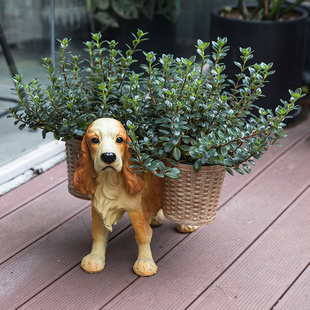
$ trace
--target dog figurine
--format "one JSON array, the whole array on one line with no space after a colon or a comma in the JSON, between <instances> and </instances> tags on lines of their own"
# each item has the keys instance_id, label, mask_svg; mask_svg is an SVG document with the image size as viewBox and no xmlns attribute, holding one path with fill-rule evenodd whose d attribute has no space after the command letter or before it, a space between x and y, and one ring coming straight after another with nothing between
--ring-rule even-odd
<instances>
[{"instance_id":1,"label":"dog figurine","mask_svg":"<svg viewBox=\"0 0 310 310\"><path fill-rule=\"evenodd\" d=\"M140 276L150 276L156 273L157 267L153 259L150 246L152 236L151 221L154 226L162 225L164 217L162 212L163 192L163 180L151 173L134 173L130 166L132 165L130 147L127 142L131 142L122 124L117 120L110 118L99 118L90 125L83 138L81 145L81 152L75 168L73 179L73 185L77 191L90 196L92 208L92 231L93 243L91 253L83 258L81 265L86 272L93 273L103 271L105 264L105 256L109 233L118 220L127 212L135 232L135 236L138 247L138 258L133 267L134 272ZM177 229L182 232L193 232L197 227L177 225Z\"/></svg>"}]
</instances>

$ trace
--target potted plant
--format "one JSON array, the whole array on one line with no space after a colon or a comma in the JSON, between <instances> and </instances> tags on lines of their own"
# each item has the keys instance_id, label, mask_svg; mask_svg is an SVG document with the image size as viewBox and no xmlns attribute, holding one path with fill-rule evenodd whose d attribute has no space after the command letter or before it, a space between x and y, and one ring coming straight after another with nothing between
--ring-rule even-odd
<instances>
[{"instance_id":1,"label":"potted plant","mask_svg":"<svg viewBox=\"0 0 310 310\"><path fill-rule=\"evenodd\" d=\"M307 43L306 50L305 63L303 73L303 81L308 87L310 84L310 15L310 1L308 0L304 0L300 5L303 9L307 11L308 15L307 30ZM296 3L296 0L288 0L286 1L288 4L292 4Z\"/></svg>"},{"instance_id":2,"label":"potted plant","mask_svg":"<svg viewBox=\"0 0 310 310\"><path fill-rule=\"evenodd\" d=\"M84 67L80 64L79 57L72 55L70 60L66 51L68 39L62 40L59 66L55 66L49 58L44 59L45 65L51 84L44 87L35 80L28 84L22 84L20 75L15 77L15 89L20 101L20 105L9 110L21 129L27 126L33 129L42 128L43 138L47 132L53 132L56 139L67 141L67 147L77 146L77 150L69 167L73 173L81 139L89 125L94 119L102 117L112 117L118 119L125 125L132 140L131 146L133 153L133 172L149 171L166 180L165 205L174 205L177 210L184 206L176 198L183 197L188 203L183 209L192 211L182 219L178 215L174 218L165 207L166 216L181 224L198 225L209 223L214 219L218 200L225 172L250 173L251 167L259 157L286 135L283 133L284 121L295 107L295 103L302 95L300 89L295 92L290 91L290 102L285 101L273 111L259 108L259 116L253 115L256 101L262 96L262 90L268 78L273 72L271 63L247 64L253 56L252 48L241 48L241 62L234 62L239 72L234 80L226 79L224 62L228 50L226 38L212 42L212 54L207 56L206 51L209 44L198 40L197 51L201 59L198 63L195 56L188 59L164 55L157 61L154 52L144 52L147 62L141 65L142 72L130 71L130 66L134 61L133 56L138 46L145 38L145 34L140 29L132 42L133 46L124 54L117 50L115 41L107 42L100 42L100 34L94 34L91 41L86 43L89 53L89 59ZM185 190L187 195L208 192L210 197L195 196L189 200L184 195ZM197 210L203 204L203 213ZM183 178L187 183L181 186ZM193 184L198 178L198 185ZM214 189L213 185L220 185ZM198 215L193 218L193 213Z\"/></svg>"},{"instance_id":3,"label":"potted plant","mask_svg":"<svg viewBox=\"0 0 310 310\"><path fill-rule=\"evenodd\" d=\"M302 83L302 75L304 67L307 32L307 12L303 9L296 6L304 1L299 0L292 4L286 5L285 0L257 0L256 3L247 4L242 0L238 0L237 5L233 5L224 7L218 7L213 10L211 16L211 39L215 41L218 36L228 38L230 46L230 50L227 58L234 60L225 63L227 66L227 75L231 78L237 73L236 68L232 62L238 59L239 47L245 47L250 46L255 52L256 61L273 62L276 73L270 79L268 84L265 88L265 98L261 98L257 103L261 107L275 109L280 98L288 99L286 90L301 87ZM297 116L300 111L300 108L294 111L293 116Z\"/></svg>"},{"instance_id":4,"label":"potted plant","mask_svg":"<svg viewBox=\"0 0 310 310\"><path fill-rule=\"evenodd\" d=\"M273 145L285 136L283 130L285 118L296 108L295 103L302 95L300 89L295 92L290 91L290 102L282 101L282 105L277 107L274 112L270 109L256 108L255 104L263 95L263 88L272 72L272 63L249 64L254 52L249 48L240 48L241 62L234 62L239 71L234 80L226 79L224 60L230 48L226 46L227 38L219 39L212 43L212 53L209 57L206 53L208 44L199 40L196 47L201 60L197 63L194 56L188 59L175 58L171 55L164 55L157 61L154 52L145 53L148 64L142 66L146 74L136 75L133 84L141 86L131 93L129 85L127 94L122 98L125 110L133 112L127 122L129 133L132 139L132 148L135 155L133 168L145 171L149 170L161 177L165 174L166 192L164 196L164 212L167 217L176 222L191 225L199 225L211 222L214 218L225 170L232 175L234 171L241 173L250 173L252 165ZM257 110L257 117L252 113Z\"/></svg>"}]
</instances>

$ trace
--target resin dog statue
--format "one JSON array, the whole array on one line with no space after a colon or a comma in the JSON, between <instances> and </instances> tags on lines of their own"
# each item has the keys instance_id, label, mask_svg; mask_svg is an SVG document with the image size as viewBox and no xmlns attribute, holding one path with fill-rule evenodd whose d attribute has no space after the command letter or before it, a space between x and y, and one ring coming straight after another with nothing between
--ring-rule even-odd
<instances>
[{"instance_id":1,"label":"resin dog statue","mask_svg":"<svg viewBox=\"0 0 310 310\"><path fill-rule=\"evenodd\" d=\"M81 266L86 272L93 273L103 271L105 264L105 255L109 232L112 231L112 226L127 212L135 232L136 241L138 245L138 258L133 267L134 272L140 276L150 276L156 273L157 267L153 259L150 246L152 234L150 223L157 226L163 224L162 202L163 198L163 180L151 173L135 173L129 168L132 164L129 146L130 139L121 123L114 119L102 118L92 122L82 140L80 157L76 165L73 181L73 186L80 192L89 196L91 200L92 210L92 229L93 243L91 253L82 259ZM182 232L193 232L197 227L192 227L177 225L177 229Z\"/></svg>"}]
</instances>

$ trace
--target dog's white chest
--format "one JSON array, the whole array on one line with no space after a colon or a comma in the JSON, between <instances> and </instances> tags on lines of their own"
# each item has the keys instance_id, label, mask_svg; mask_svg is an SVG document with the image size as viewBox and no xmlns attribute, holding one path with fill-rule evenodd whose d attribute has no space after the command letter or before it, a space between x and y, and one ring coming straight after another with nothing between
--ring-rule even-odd
<instances>
[{"instance_id":1,"label":"dog's white chest","mask_svg":"<svg viewBox=\"0 0 310 310\"><path fill-rule=\"evenodd\" d=\"M106 228L110 231L112 231L112 225L115 225L123 216L125 211L127 211L133 207L135 207L138 202L139 204L139 199L131 197L126 193L124 188L122 179L119 173L115 173L111 171L111 172L104 173L100 174L97 178L97 185L94 196L92 198L92 203L98 213L101 217L103 221Z\"/></svg>"}]
</instances>

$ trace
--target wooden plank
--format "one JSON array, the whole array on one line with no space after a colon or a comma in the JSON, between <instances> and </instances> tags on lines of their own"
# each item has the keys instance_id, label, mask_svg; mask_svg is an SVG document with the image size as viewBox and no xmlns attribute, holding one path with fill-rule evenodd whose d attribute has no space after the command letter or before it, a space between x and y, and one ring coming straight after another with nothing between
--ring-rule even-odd
<instances>
[{"instance_id":1,"label":"wooden plank","mask_svg":"<svg viewBox=\"0 0 310 310\"><path fill-rule=\"evenodd\" d=\"M156 292L158 308L183 309L233 263L278 216L294 199L300 195L309 182L310 162L308 144L307 140L305 140L268 170L262 174L242 192L235 197L219 210L218 217L213 224L191 235L183 242L160 261L158 276L147 281L140 279L119 295L108 305L107 309L125 309L129 305L134 305L140 294L143 294L143 300L139 302L137 309L147 309L149 301L154 299L153 293ZM287 181L295 178L291 183ZM289 168L287 163L292 163Z\"/></svg>"},{"instance_id":2,"label":"wooden plank","mask_svg":"<svg viewBox=\"0 0 310 310\"><path fill-rule=\"evenodd\" d=\"M62 163L58 165L28 182L24 184L12 191L0 197L0 218L1 218L42 194L47 190L63 182L67 179L67 174L66 162L62 162Z\"/></svg>"},{"instance_id":3,"label":"wooden plank","mask_svg":"<svg viewBox=\"0 0 310 310\"><path fill-rule=\"evenodd\" d=\"M244 255L209 288L206 291L189 309L205 309L206 304L209 308L230 309L271 309L278 299L293 282L309 262L310 252L310 244L308 238L304 237L310 235L310 211L309 207L310 195L310 190L309 188L255 243ZM294 307L288 307L284 309L297 309Z\"/></svg>"},{"instance_id":4,"label":"wooden plank","mask_svg":"<svg viewBox=\"0 0 310 310\"><path fill-rule=\"evenodd\" d=\"M83 256L90 251L91 245L91 216L90 207L63 224L39 240L23 251L16 255L8 261L1 265L0 272L0 309L15 309L37 294L49 285L65 274L74 267L82 274L84 273L79 266ZM118 224L110 235L110 239L115 237L121 231L129 227L129 220L125 218L118 223Z\"/></svg>"},{"instance_id":5,"label":"wooden plank","mask_svg":"<svg viewBox=\"0 0 310 310\"><path fill-rule=\"evenodd\" d=\"M35 309L39 308L48 309L62 309L66 308L77 309L97 309L107 302L117 294L128 286L138 278L131 269L137 257L137 247L132 226L128 229L108 243L106 266L104 270L100 273L91 275L83 272L81 268L77 266L68 272L60 279L52 284L19 309ZM157 261L169 251L174 246L188 236L181 234L176 231L173 223L166 221L162 227L153 228L153 238L152 245L154 260Z\"/></svg>"},{"instance_id":6,"label":"wooden plank","mask_svg":"<svg viewBox=\"0 0 310 310\"><path fill-rule=\"evenodd\" d=\"M157 229L152 242L154 259L158 261L159 270L156 276L148 278L137 278L132 272L128 262L133 260L137 254L133 250L132 235L128 240L128 236L124 233L117 237L109 247L107 269L102 273L95 276L84 275L79 268L74 268L44 291L37 295L35 299L26 304L24 309L40 307L50 309L60 308L70 305L82 308L96 308L106 305L105 309L127 309L133 307L137 309L161 308L170 309L183 309L237 259L274 220L303 192L309 181L310 162L307 138L271 166L269 170L262 173L242 191L221 208L215 221L212 225L200 228L194 233L182 238L167 226ZM169 247L165 245L169 241Z\"/></svg>"},{"instance_id":7,"label":"wooden plank","mask_svg":"<svg viewBox=\"0 0 310 310\"><path fill-rule=\"evenodd\" d=\"M39 196L14 212L6 216L0 220L0 242L1 246L0 259L0 263L1 263L41 237L56 227L61 223L79 212L83 209L90 205L89 201L77 199L69 194L66 187L63 183L48 191L48 194Z\"/></svg>"},{"instance_id":8,"label":"wooden plank","mask_svg":"<svg viewBox=\"0 0 310 310\"><path fill-rule=\"evenodd\" d=\"M302 310L308 309L310 304L310 266L308 265L307 269L306 269L284 296L274 308L276 310L285 310L289 309Z\"/></svg>"}]
</instances>

